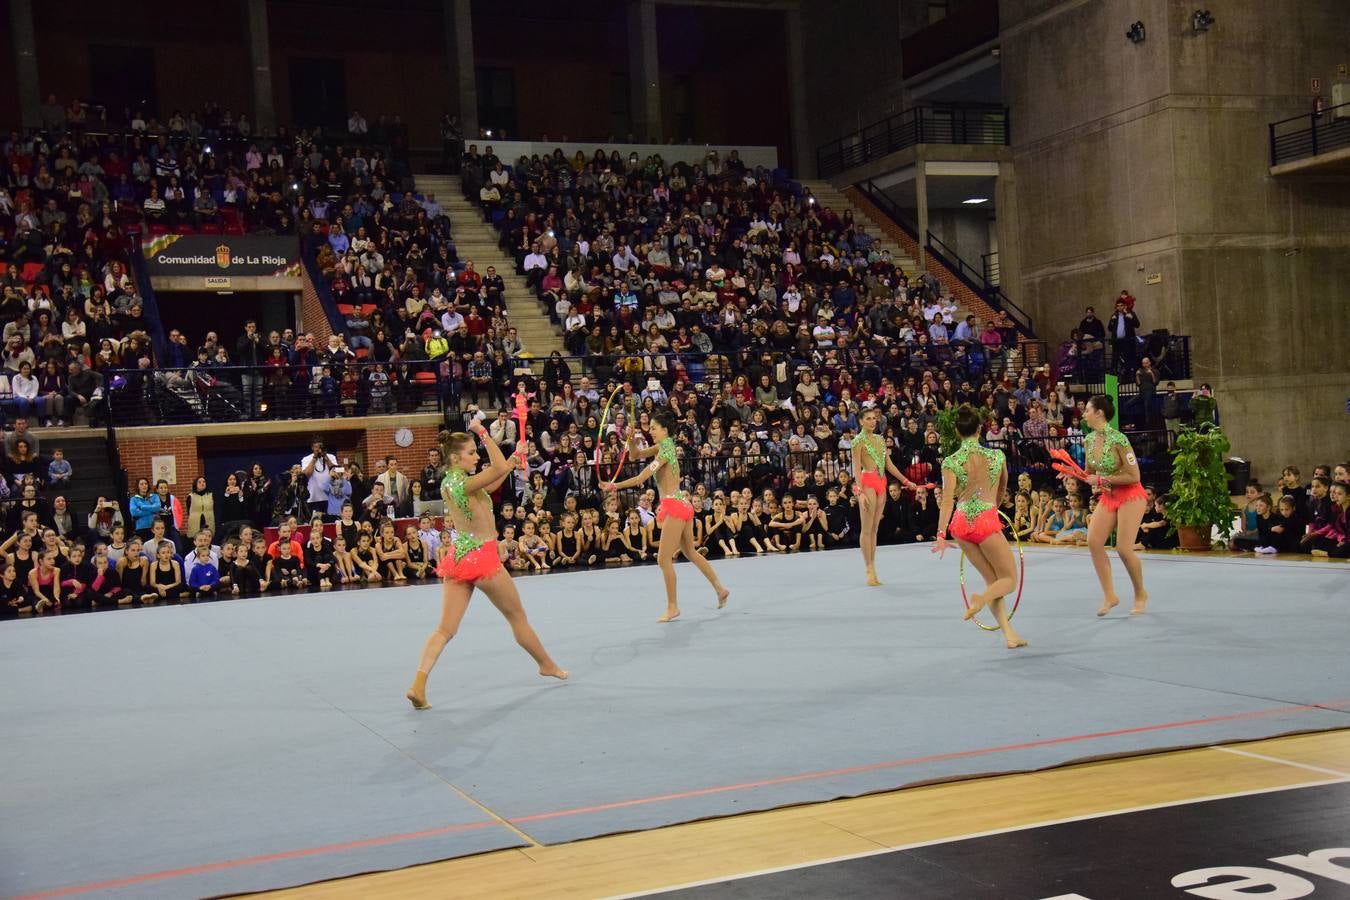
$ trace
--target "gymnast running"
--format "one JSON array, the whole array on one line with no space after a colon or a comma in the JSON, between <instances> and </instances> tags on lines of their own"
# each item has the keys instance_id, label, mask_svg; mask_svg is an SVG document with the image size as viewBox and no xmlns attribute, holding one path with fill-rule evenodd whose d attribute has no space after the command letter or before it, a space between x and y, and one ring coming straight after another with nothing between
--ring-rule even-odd
<instances>
[{"instance_id":1,"label":"gymnast running","mask_svg":"<svg viewBox=\"0 0 1350 900\"><path fill-rule=\"evenodd\" d=\"M970 619L986 606L990 608L1010 650L1028 645L1011 625L1003 600L1017 585L1016 562L1004 533L996 504L1006 487L1007 473L1003 451L984 447L979 442L982 420L980 414L969 405L961 405L956 414L955 427L962 440L959 448L942 462L943 490L937 539L931 551L942 556L949 545L946 538L949 524L952 535L986 582L985 592L973 594L964 618Z\"/></svg>"},{"instance_id":2,"label":"gymnast running","mask_svg":"<svg viewBox=\"0 0 1350 900\"><path fill-rule=\"evenodd\" d=\"M674 439L670 433L675 423L668 409L662 408L651 416L651 433L657 444L651 447L636 448L631 431L628 437L628 454L635 459L656 458L634 477L618 482L607 482L601 485L604 491L611 492L634 487L651 477L655 479L661 497L656 520L661 529L657 559L664 578L667 598L667 611L657 622L669 622L679 617L676 577L674 565L675 554L681 550L716 590L718 609L725 607L729 594L707 560L696 550L693 533L694 508L685 492L681 490L678 453Z\"/></svg>"},{"instance_id":3,"label":"gymnast running","mask_svg":"<svg viewBox=\"0 0 1350 900\"><path fill-rule=\"evenodd\" d=\"M865 565L868 586L881 585L874 568L879 528L887 497L886 472L890 472L906 487L912 490L920 487L904 476L890 459L882 438L874 432L881 415L875 407L864 409L860 420L861 430L852 445L852 466L855 479L854 491L859 503L860 521L860 547Z\"/></svg>"},{"instance_id":4,"label":"gymnast running","mask_svg":"<svg viewBox=\"0 0 1350 900\"><path fill-rule=\"evenodd\" d=\"M449 435L442 450L449 467L441 486L447 519L453 522L456 538L435 571L443 578L443 603L440 624L426 641L412 686L406 696L416 710L430 708L425 695L426 681L444 647L455 634L466 611L475 587L481 589L509 622L516 642L534 658L541 676L566 679L569 674L550 658L528 621L512 578L503 568L498 553L492 504L488 492L497 488L519 465L519 457L506 458L480 422L473 421L469 427L478 435L487 451L488 465L480 472L471 474L480 460L472 436L462 433Z\"/></svg>"},{"instance_id":5,"label":"gymnast running","mask_svg":"<svg viewBox=\"0 0 1350 900\"><path fill-rule=\"evenodd\" d=\"M1104 395L1095 395L1087 404L1083 420L1094 433L1086 439L1085 468L1079 467L1064 450L1051 451L1057 462L1053 464L1062 479L1078 478L1098 492L1098 508L1089 521L1087 540L1093 563L1103 591L1103 601L1096 615L1104 616L1120 602L1115 591L1105 544L1112 531L1116 530L1116 551L1127 571L1134 590L1133 616L1145 613L1148 595L1145 589L1141 562L1134 548L1142 520L1148 505L1147 493L1141 482L1139 467L1128 438L1109 424L1115 411L1114 400Z\"/></svg>"}]
</instances>

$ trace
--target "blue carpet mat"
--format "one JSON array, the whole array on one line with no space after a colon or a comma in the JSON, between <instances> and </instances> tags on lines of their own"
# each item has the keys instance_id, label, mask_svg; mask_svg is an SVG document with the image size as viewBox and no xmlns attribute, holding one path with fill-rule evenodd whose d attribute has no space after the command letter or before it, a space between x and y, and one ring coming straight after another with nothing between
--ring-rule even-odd
<instances>
[{"instance_id":1,"label":"blue carpet mat","mask_svg":"<svg viewBox=\"0 0 1350 900\"><path fill-rule=\"evenodd\" d=\"M1047 767L1078 759L1350 726L1341 616L1350 598L1350 568L1152 556L1146 562L1152 605L1148 616L1095 618L1097 587L1084 551L1029 550L1026 592L1016 622L1032 646L1014 653L961 618L955 563L914 548L882 548L878 567L886 587L865 588L856 551L716 562L733 596L722 612L692 566L679 566L684 618L662 627L660 573L654 568L562 574L519 581L532 621L572 681L541 680L490 603L478 597L428 685L433 710L415 714L401 697L440 605L438 586L297 596L8 623L0 628L0 734L11 761L0 773L0 894L199 896L284 886L525 844L518 830L543 844L881 790L932 780Z\"/></svg>"}]
</instances>

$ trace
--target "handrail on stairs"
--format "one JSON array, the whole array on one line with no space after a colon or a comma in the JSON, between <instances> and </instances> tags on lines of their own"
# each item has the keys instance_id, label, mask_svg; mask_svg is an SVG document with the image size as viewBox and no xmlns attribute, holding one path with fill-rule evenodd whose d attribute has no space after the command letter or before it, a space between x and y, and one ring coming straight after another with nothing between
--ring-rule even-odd
<instances>
[{"instance_id":1,"label":"handrail on stairs","mask_svg":"<svg viewBox=\"0 0 1350 900\"><path fill-rule=\"evenodd\" d=\"M924 249L994 310L1008 313L1020 331L1030 337L1035 337L1032 317L1008 297L1001 287L988 279L983 268L977 268L962 260L959 255L928 230L921 241ZM917 242L920 241L918 224L904 212L902 208L871 180L853 185L880 211Z\"/></svg>"}]
</instances>

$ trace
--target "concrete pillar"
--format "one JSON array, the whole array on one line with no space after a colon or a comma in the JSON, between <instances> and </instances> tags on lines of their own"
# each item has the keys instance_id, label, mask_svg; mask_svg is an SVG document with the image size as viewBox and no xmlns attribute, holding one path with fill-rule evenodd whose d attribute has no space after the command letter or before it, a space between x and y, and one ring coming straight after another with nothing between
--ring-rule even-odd
<instances>
[{"instance_id":1,"label":"concrete pillar","mask_svg":"<svg viewBox=\"0 0 1350 900\"><path fill-rule=\"evenodd\" d=\"M446 48L450 79L457 88L451 99L457 100L459 116L466 142L472 143L478 139L479 124L471 6L471 0L442 0Z\"/></svg>"},{"instance_id":2,"label":"concrete pillar","mask_svg":"<svg viewBox=\"0 0 1350 900\"><path fill-rule=\"evenodd\" d=\"M918 263L920 276L926 270L926 245L929 228L928 201L926 175L926 163L920 160L916 166L916 202L918 233Z\"/></svg>"},{"instance_id":3,"label":"concrete pillar","mask_svg":"<svg viewBox=\"0 0 1350 900\"><path fill-rule=\"evenodd\" d=\"M270 53L270 42L267 6L267 0L246 0L254 115L253 123L255 132L264 135L276 135L276 121Z\"/></svg>"},{"instance_id":4,"label":"concrete pillar","mask_svg":"<svg viewBox=\"0 0 1350 900\"><path fill-rule=\"evenodd\" d=\"M1015 166L1011 161L1000 162L995 190L997 246L999 255L1000 287L1014 302L1030 313L1030 302L1021 280L1022 269ZM1035 323L1044 329L1044 323Z\"/></svg>"},{"instance_id":5,"label":"concrete pillar","mask_svg":"<svg viewBox=\"0 0 1350 900\"><path fill-rule=\"evenodd\" d=\"M662 117L655 0L631 0L628 10L629 61L632 119L632 126L635 138L640 142L660 143L663 139Z\"/></svg>"},{"instance_id":6,"label":"concrete pillar","mask_svg":"<svg viewBox=\"0 0 1350 900\"><path fill-rule=\"evenodd\" d=\"M40 91L31 0L9 0L12 36L12 50L15 60L17 79L16 86L19 98L22 124L26 128L37 128L42 124Z\"/></svg>"},{"instance_id":7,"label":"concrete pillar","mask_svg":"<svg viewBox=\"0 0 1350 900\"><path fill-rule=\"evenodd\" d=\"M805 59L801 11L799 6L794 5L787 10L787 33L788 77L790 92L790 123L794 174L799 178L814 178L816 174L816 155L811 143L807 112Z\"/></svg>"}]
</instances>

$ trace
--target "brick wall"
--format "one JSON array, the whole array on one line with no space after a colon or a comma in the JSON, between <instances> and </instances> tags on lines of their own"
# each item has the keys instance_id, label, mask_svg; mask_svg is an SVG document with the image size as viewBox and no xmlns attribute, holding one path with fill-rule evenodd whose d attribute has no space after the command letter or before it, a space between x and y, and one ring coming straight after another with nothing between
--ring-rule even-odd
<instances>
[{"instance_id":1,"label":"brick wall","mask_svg":"<svg viewBox=\"0 0 1350 900\"><path fill-rule=\"evenodd\" d=\"M396 424L396 420L391 422L391 427L371 429L365 432L358 449L364 453L367 473L376 473L383 468L383 459L391 454L398 458L401 471L406 472L419 471L426 463L428 450L438 446L438 426L424 425L409 426L415 438L410 447L397 447L392 439Z\"/></svg>"},{"instance_id":2,"label":"brick wall","mask_svg":"<svg viewBox=\"0 0 1350 900\"><path fill-rule=\"evenodd\" d=\"M151 469L151 457L170 454L176 458L176 486L189 487L201 471L201 462L197 447L197 438L191 435L141 439L123 439L118 442L123 467L127 470L129 487L134 490L136 482L141 477L149 478L153 483L157 478Z\"/></svg>"},{"instance_id":3,"label":"brick wall","mask_svg":"<svg viewBox=\"0 0 1350 900\"><path fill-rule=\"evenodd\" d=\"M258 433L239 432L227 435L202 435L175 433L119 437L119 449L131 486L141 477L157 480L150 463L153 456L170 455L175 457L176 471L175 488L184 489L204 470L201 457L203 449L208 453L231 450L244 450L265 447L290 447L295 449L297 461L308 452L309 444L316 434L322 437L331 452L340 459L350 457L359 460L370 474L383 470L383 459L391 453L398 458L403 472L419 471L426 463L428 451L437 446L440 425L427 422L409 422L399 417L389 417L366 427L346 430L314 429L297 424L293 431ZM398 447L394 441L395 430L407 426L413 432L414 440L409 447Z\"/></svg>"},{"instance_id":4,"label":"brick wall","mask_svg":"<svg viewBox=\"0 0 1350 900\"><path fill-rule=\"evenodd\" d=\"M323 347L332 333L330 323L316 289L311 281L308 268L301 266L303 284L301 302L301 313L305 330L314 333L317 347Z\"/></svg>"}]
</instances>

